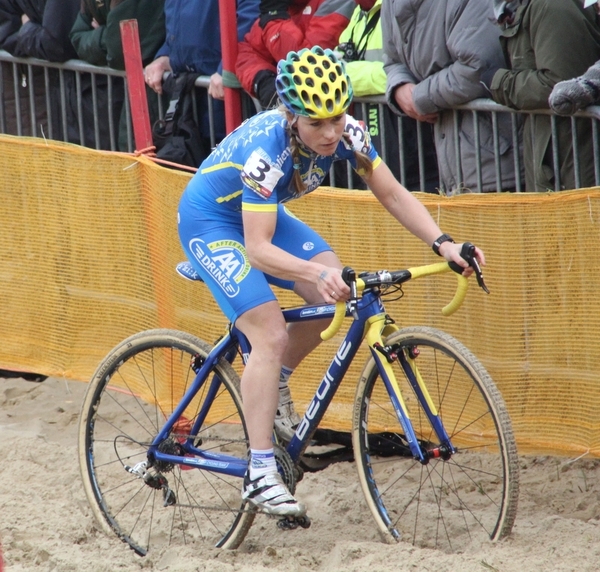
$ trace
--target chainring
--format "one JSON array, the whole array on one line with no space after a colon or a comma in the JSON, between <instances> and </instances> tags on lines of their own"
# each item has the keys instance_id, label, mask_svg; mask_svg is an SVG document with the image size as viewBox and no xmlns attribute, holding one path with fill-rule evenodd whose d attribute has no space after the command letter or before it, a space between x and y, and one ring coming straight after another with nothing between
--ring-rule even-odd
<instances>
[{"instance_id":1,"label":"chainring","mask_svg":"<svg viewBox=\"0 0 600 572\"><path fill-rule=\"evenodd\" d=\"M299 473L300 469L295 466L290 456L285 449L274 443L274 454L278 470L282 477L290 493L294 496L297 481L301 480L301 474Z\"/></svg>"}]
</instances>

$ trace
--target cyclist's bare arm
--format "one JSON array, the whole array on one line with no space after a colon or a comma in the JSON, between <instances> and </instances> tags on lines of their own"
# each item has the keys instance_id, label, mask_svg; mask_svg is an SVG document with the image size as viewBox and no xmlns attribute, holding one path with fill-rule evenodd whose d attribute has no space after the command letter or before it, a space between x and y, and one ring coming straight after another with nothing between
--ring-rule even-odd
<instances>
[{"instance_id":1,"label":"cyclist's bare arm","mask_svg":"<svg viewBox=\"0 0 600 572\"><path fill-rule=\"evenodd\" d=\"M252 266L266 273L283 279L316 284L317 288L325 300L329 302L335 302L339 298L344 298L350 293L348 285L341 278L341 269L329 267L315 262L302 260L286 252L272 243L277 221L277 212L256 212L243 210L244 234L248 256ZM336 297L332 297L332 292L336 292Z\"/></svg>"},{"instance_id":2,"label":"cyclist's bare arm","mask_svg":"<svg viewBox=\"0 0 600 572\"><path fill-rule=\"evenodd\" d=\"M365 180L372 192L393 217L413 234L422 240L429 246L443 233L422 203L404 187L398 182L386 164L381 162L370 176L365 176ZM455 244L451 242L445 242L439 248L440 254L449 262L454 262L465 269L465 276L470 276L473 271L465 260L460 256L461 244ZM485 256L480 249L476 247L476 256L480 265L485 266Z\"/></svg>"}]
</instances>

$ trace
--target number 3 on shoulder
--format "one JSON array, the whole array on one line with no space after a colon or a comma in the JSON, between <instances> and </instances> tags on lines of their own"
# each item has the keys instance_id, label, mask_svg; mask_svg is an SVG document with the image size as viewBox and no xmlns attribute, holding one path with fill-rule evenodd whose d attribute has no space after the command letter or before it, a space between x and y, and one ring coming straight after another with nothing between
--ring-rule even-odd
<instances>
[{"instance_id":1,"label":"number 3 on shoulder","mask_svg":"<svg viewBox=\"0 0 600 572\"><path fill-rule=\"evenodd\" d=\"M283 172L278 168L273 165L266 159L264 154L256 150L250 155L243 168L241 175L243 182L254 191L266 198L270 197L279 179L283 176Z\"/></svg>"}]
</instances>

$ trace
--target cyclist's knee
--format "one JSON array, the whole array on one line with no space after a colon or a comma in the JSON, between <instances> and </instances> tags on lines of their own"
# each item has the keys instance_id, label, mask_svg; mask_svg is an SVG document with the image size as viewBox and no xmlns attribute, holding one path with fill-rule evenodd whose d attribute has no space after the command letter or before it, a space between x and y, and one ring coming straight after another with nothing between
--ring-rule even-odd
<instances>
[{"instance_id":1,"label":"cyclist's knee","mask_svg":"<svg viewBox=\"0 0 600 572\"><path fill-rule=\"evenodd\" d=\"M248 338L253 349L263 353L267 353L275 357L282 356L287 347L288 341L288 334L285 321L278 306L275 310L268 305L255 308L244 314L237 320L236 325Z\"/></svg>"},{"instance_id":2,"label":"cyclist's knee","mask_svg":"<svg viewBox=\"0 0 600 572\"><path fill-rule=\"evenodd\" d=\"M285 327L279 327L274 324L271 326L267 325L256 337L256 341L252 345L253 349L260 349L271 354L275 357L281 358L284 354L287 348L289 341L289 336Z\"/></svg>"},{"instance_id":3,"label":"cyclist's knee","mask_svg":"<svg viewBox=\"0 0 600 572\"><path fill-rule=\"evenodd\" d=\"M294 288L294 292L304 300L308 304L319 304L324 302L324 298L319 292L316 285L307 283L297 283Z\"/></svg>"}]
</instances>

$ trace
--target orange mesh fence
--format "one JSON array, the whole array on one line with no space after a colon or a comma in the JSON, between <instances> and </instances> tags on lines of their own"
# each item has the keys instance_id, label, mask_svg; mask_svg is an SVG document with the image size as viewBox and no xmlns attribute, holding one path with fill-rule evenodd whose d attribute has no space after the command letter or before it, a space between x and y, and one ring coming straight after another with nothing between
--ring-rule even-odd
<instances>
[{"instance_id":1,"label":"orange mesh fence","mask_svg":"<svg viewBox=\"0 0 600 572\"><path fill-rule=\"evenodd\" d=\"M224 331L227 323L204 285L180 279L173 268L184 257L177 236L176 213L179 197L191 175L158 166L148 159L41 140L0 136L2 212L0 263L0 368L37 372L86 381L109 350L127 336L144 329L163 327L185 330L211 343ZM452 297L456 281L448 274L406 284L403 299L385 305L401 326L424 324L446 330L467 345L484 363L504 396L511 415L520 451L577 455L587 451L600 456L600 343L600 300L594 293L600 278L597 250L600 239L600 189L544 194L463 195L450 198L417 194L444 230L458 239L469 239L483 248L489 261L484 273L492 294L486 295L472 283L465 305L454 315L444 319L440 310ZM403 230L369 193L324 188L290 205L294 213L321 232L330 242L344 263L358 270L395 269L438 261L429 248ZM299 409L307 405L340 341L340 336L326 343L304 361L292 378L292 390ZM355 384L368 354L361 350L323 422L330 428L349 429ZM278 292L283 306L300 303L293 293ZM170 393L181 388L163 388Z\"/></svg>"}]
</instances>

